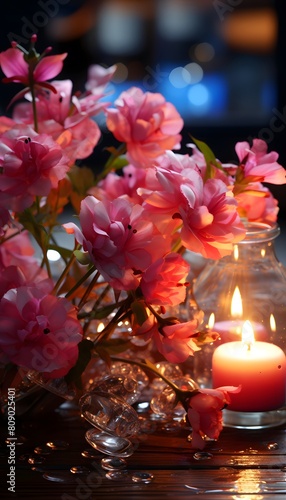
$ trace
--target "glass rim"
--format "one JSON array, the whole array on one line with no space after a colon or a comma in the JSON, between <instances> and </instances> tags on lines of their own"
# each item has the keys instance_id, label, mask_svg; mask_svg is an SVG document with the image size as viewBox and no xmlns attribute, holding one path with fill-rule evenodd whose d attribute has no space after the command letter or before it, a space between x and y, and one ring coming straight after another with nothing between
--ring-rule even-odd
<instances>
[{"instance_id":1,"label":"glass rim","mask_svg":"<svg viewBox=\"0 0 286 500\"><path fill-rule=\"evenodd\" d=\"M250 222L248 221L244 223L246 229L246 233L245 238L238 243L239 245L244 244L251 242L265 242L270 241L274 239L280 235L280 228L277 222L270 223L258 222Z\"/></svg>"}]
</instances>

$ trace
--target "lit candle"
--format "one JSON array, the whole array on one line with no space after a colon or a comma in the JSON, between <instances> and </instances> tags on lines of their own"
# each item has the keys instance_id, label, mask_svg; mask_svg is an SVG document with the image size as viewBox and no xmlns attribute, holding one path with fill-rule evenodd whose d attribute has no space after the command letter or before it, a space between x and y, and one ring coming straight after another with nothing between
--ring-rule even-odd
<instances>
[{"instance_id":1,"label":"lit candle","mask_svg":"<svg viewBox=\"0 0 286 500\"><path fill-rule=\"evenodd\" d=\"M241 385L241 392L236 394L231 394L231 403L228 407L229 410L251 412L258 411L268 411L277 409L283 406L285 402L286 384L286 357L284 353L278 346L266 342L254 341L253 329L250 322L246 321L243 326L242 331L242 341L227 342L221 345L214 351L212 365L212 371L213 387L228 386L237 386Z\"/></svg>"},{"instance_id":2,"label":"lit candle","mask_svg":"<svg viewBox=\"0 0 286 500\"><path fill-rule=\"evenodd\" d=\"M240 340L241 338L243 324L246 322L242 319L243 315L243 307L241 294L238 286L236 286L232 297L230 309L230 314L232 319L228 320L215 322L215 317L209 319L209 327L220 335L221 342L228 342L234 340ZM263 325L256 322L251 322L254 330L256 340L266 340L267 336L267 332Z\"/></svg>"}]
</instances>

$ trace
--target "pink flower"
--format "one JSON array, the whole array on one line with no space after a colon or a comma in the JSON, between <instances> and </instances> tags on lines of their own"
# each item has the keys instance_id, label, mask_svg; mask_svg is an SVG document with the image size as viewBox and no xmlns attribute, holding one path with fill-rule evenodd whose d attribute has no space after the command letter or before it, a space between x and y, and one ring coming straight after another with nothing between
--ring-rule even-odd
<instances>
[{"instance_id":1,"label":"pink flower","mask_svg":"<svg viewBox=\"0 0 286 500\"><path fill-rule=\"evenodd\" d=\"M113 286L118 289L135 289L138 285L138 275L147 268L158 255L166 249L166 243L163 237L157 234L151 221L144 218L143 209L140 205L134 205L127 200L119 198L111 202L107 201L100 201L91 196L87 196L81 203L80 220L82 232L72 223L63 225L68 232L75 233L76 240L83 245L83 249L88 252L92 260L105 279Z\"/></svg>"},{"instance_id":2,"label":"pink flower","mask_svg":"<svg viewBox=\"0 0 286 500\"><path fill-rule=\"evenodd\" d=\"M196 448L203 449L205 445L204 437L206 436L213 440L217 440L223 427L222 414L222 409L231 402L230 397L228 393L239 393L242 388L230 386L228 387L222 387L215 389L200 389L198 393L190 398L188 403L187 418L192 428L192 447Z\"/></svg>"},{"instance_id":3,"label":"pink flower","mask_svg":"<svg viewBox=\"0 0 286 500\"><path fill-rule=\"evenodd\" d=\"M143 206L152 215L154 222L161 232L168 233L175 229L180 230L182 242L189 250L199 253L208 258L216 259L231 252L232 244L243 238L245 234L245 229L240 220L237 210L237 203L232 194L228 189L225 183L219 179L208 179L204 184L200 173L197 168L193 168L186 158L179 159L177 154L175 170L172 169L172 163L168 169L160 167L156 169L157 185L153 185L151 190L146 182L147 188L139 191L144 200Z\"/></svg>"},{"instance_id":4,"label":"pink flower","mask_svg":"<svg viewBox=\"0 0 286 500\"><path fill-rule=\"evenodd\" d=\"M63 298L59 298L49 294L46 283L42 288L38 283L37 287L21 286L19 288L9 289L0 302L0 349L8 358L12 362L19 366L38 371L45 374L47 378L57 378L65 375L76 362L78 355L78 344L82 339L82 328L76 317L76 311L69 301Z\"/></svg>"},{"instance_id":5,"label":"pink flower","mask_svg":"<svg viewBox=\"0 0 286 500\"><path fill-rule=\"evenodd\" d=\"M162 325L160 325L154 316L149 316L142 326L134 325L133 329L134 335L142 336L145 341L153 340L156 348L166 359L168 361L172 363L179 363L183 362L191 355L199 349L196 342L192 337L196 335L196 329L198 325L196 320L190 321L183 323L173 319L169 321L162 319Z\"/></svg>"},{"instance_id":6,"label":"pink flower","mask_svg":"<svg viewBox=\"0 0 286 500\"><path fill-rule=\"evenodd\" d=\"M107 199L111 201L119 197L125 197L134 203L142 204L142 200L136 190L145 186L145 181L147 170L137 168L132 165L129 165L123 168L123 175L119 175L113 172L109 173L97 186L93 187L89 190L89 193L101 200Z\"/></svg>"},{"instance_id":7,"label":"pink flower","mask_svg":"<svg viewBox=\"0 0 286 500\"><path fill-rule=\"evenodd\" d=\"M0 270L0 300L8 290L22 286L27 284L26 278L20 268L16 266L12 265L7 267Z\"/></svg>"},{"instance_id":8,"label":"pink flower","mask_svg":"<svg viewBox=\"0 0 286 500\"><path fill-rule=\"evenodd\" d=\"M278 153L274 152L267 153L267 146L266 142L260 139L254 139L252 147L251 148L248 142L238 142L235 147L235 149L244 172L244 176L254 176L256 181L278 184L286 184L286 174L285 170L281 165L277 163Z\"/></svg>"},{"instance_id":9,"label":"pink flower","mask_svg":"<svg viewBox=\"0 0 286 500\"><path fill-rule=\"evenodd\" d=\"M232 245L245 237L245 229L241 221L237 211L237 202L228 192L225 184L221 181L217 179L208 179L204 185L203 190L203 196L201 200L196 200L194 207L184 206L180 212L183 220L183 226L181 232L182 243L189 249L202 255L207 258L216 259L228 254L232 251Z\"/></svg>"},{"instance_id":10,"label":"pink flower","mask_svg":"<svg viewBox=\"0 0 286 500\"><path fill-rule=\"evenodd\" d=\"M177 305L184 301L186 293L185 285L189 270L189 266L183 258L179 254L171 253L163 257L162 257L156 261L143 273L140 285L145 300L148 304L167 306L168 305Z\"/></svg>"},{"instance_id":11,"label":"pink flower","mask_svg":"<svg viewBox=\"0 0 286 500\"><path fill-rule=\"evenodd\" d=\"M109 82L112 78L117 69L116 65L106 68L105 67L95 64L89 67L88 70L87 81L85 87L87 90L97 94L101 92Z\"/></svg>"},{"instance_id":12,"label":"pink flower","mask_svg":"<svg viewBox=\"0 0 286 500\"><path fill-rule=\"evenodd\" d=\"M41 83L56 77L61 71L63 66L63 62L67 55L68 54L60 54L52 56L46 56L37 61L36 57L27 60L23 52L17 48L11 48L0 53L0 65L5 76L5 82L15 82L22 83L28 87L30 83L30 71L32 66L33 79L35 83Z\"/></svg>"},{"instance_id":13,"label":"pink flower","mask_svg":"<svg viewBox=\"0 0 286 500\"><path fill-rule=\"evenodd\" d=\"M0 237L4 236L5 233L7 229L7 225L11 222L11 216L8 210L4 207L0 205Z\"/></svg>"},{"instance_id":14,"label":"pink flower","mask_svg":"<svg viewBox=\"0 0 286 500\"><path fill-rule=\"evenodd\" d=\"M174 106L170 103L166 102L164 98L161 94L148 92L144 93L141 89L133 87L127 91L122 93L115 103L116 107L107 109L107 127L120 142L126 142L129 162L136 166L145 167L152 165L155 159L169 149L178 149L181 138L180 132L183 126L183 121Z\"/></svg>"},{"instance_id":15,"label":"pink flower","mask_svg":"<svg viewBox=\"0 0 286 500\"><path fill-rule=\"evenodd\" d=\"M35 255L35 251L34 247L31 243L28 232L24 231L19 234L15 234L15 229L8 229L5 235L7 239L0 244L0 272L11 266L17 266L21 271L25 277L26 283L31 283L36 280L48 278L45 270L41 268Z\"/></svg>"},{"instance_id":16,"label":"pink flower","mask_svg":"<svg viewBox=\"0 0 286 500\"><path fill-rule=\"evenodd\" d=\"M90 117L94 116L102 110L106 105L98 101L101 96L88 94L90 95L80 98L72 96L72 84L71 80L52 81L52 83L57 93L48 92L38 93L36 102L38 122L38 129L40 133L47 133L64 148L66 154L69 158L71 165L77 159L83 159L89 156L98 142L101 134L99 127ZM33 112L31 103L20 103L14 108L13 117L16 122L29 124L33 124Z\"/></svg>"},{"instance_id":17,"label":"pink flower","mask_svg":"<svg viewBox=\"0 0 286 500\"><path fill-rule=\"evenodd\" d=\"M0 201L1 205L6 204L7 208L14 211L21 211L31 206L34 200L35 196L44 196L48 195L51 189L57 187L58 181L64 177L68 168L67 160L60 146L56 143L47 134L36 134L32 129L25 127L16 128L6 132L1 136L0 153L0 165L2 168L2 174L0 174Z\"/></svg>"}]
</instances>

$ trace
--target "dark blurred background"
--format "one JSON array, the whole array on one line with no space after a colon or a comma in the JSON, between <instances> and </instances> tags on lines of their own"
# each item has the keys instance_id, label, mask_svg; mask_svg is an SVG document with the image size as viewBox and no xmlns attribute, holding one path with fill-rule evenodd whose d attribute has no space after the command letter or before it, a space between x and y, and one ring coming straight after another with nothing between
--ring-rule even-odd
<instances>
[{"instance_id":1,"label":"dark blurred background","mask_svg":"<svg viewBox=\"0 0 286 500\"><path fill-rule=\"evenodd\" d=\"M237 141L260 137L268 143L269 150L276 150L279 154L279 162L286 167L286 80L285 58L286 38L282 1L266 0L93 0L43 0L24 2L20 0L9 0L2 11L0 22L1 50L6 50L13 38L26 47L32 33L38 33L38 51L51 44L54 53L69 52L64 69L58 78L71 78L74 83L74 90L83 90L88 66L95 63L109 66L115 63L119 66L113 84L112 100L133 84L145 90L162 93L168 101L173 102L184 119L183 144L188 143L190 134L208 143L222 162L236 161L234 146ZM268 186L279 201L280 210L279 219L283 224L286 217L286 186ZM6 113L6 105L20 86L1 84L1 114Z\"/></svg>"}]
</instances>

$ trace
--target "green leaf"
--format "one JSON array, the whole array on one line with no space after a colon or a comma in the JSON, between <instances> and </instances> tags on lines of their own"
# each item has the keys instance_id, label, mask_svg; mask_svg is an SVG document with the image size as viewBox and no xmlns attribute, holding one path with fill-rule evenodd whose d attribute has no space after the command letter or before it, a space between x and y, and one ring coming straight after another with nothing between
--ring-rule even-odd
<instances>
[{"instance_id":1,"label":"green leaf","mask_svg":"<svg viewBox=\"0 0 286 500\"><path fill-rule=\"evenodd\" d=\"M91 359L91 354L93 347L93 342L87 339L83 339L78 345L79 353L77 361L75 365L71 369L65 377L67 383L74 383L80 390L82 387L81 376L85 369Z\"/></svg>"},{"instance_id":2,"label":"green leaf","mask_svg":"<svg viewBox=\"0 0 286 500\"><path fill-rule=\"evenodd\" d=\"M145 305L143 301L140 301L134 300L131 305L131 309L136 319L137 323L141 326L148 318Z\"/></svg>"},{"instance_id":3,"label":"green leaf","mask_svg":"<svg viewBox=\"0 0 286 500\"><path fill-rule=\"evenodd\" d=\"M122 353L120 352L125 352L127 349L132 347L132 343L130 341L129 336L125 339L120 339L116 338L112 339L108 339L106 342L102 342L100 347L104 348L110 355L117 354Z\"/></svg>"},{"instance_id":4,"label":"green leaf","mask_svg":"<svg viewBox=\"0 0 286 500\"><path fill-rule=\"evenodd\" d=\"M83 196L85 196L89 188L93 187L95 180L94 175L91 169L87 167L79 167L75 165L71 169L68 174L70 179L72 183L73 189L78 193Z\"/></svg>"},{"instance_id":5,"label":"green leaf","mask_svg":"<svg viewBox=\"0 0 286 500\"><path fill-rule=\"evenodd\" d=\"M114 160L112 164L112 168L113 170L117 170L121 169L129 164L125 156L119 156Z\"/></svg>"},{"instance_id":6,"label":"green leaf","mask_svg":"<svg viewBox=\"0 0 286 500\"><path fill-rule=\"evenodd\" d=\"M222 168L220 162L216 159L215 155L208 145L202 141L198 140L191 136L192 139L195 144L202 153L204 156L206 162L207 168L206 172L205 179L206 180L213 177L213 173L212 172L213 168L211 167L215 167L221 170L222 170Z\"/></svg>"}]
</instances>

